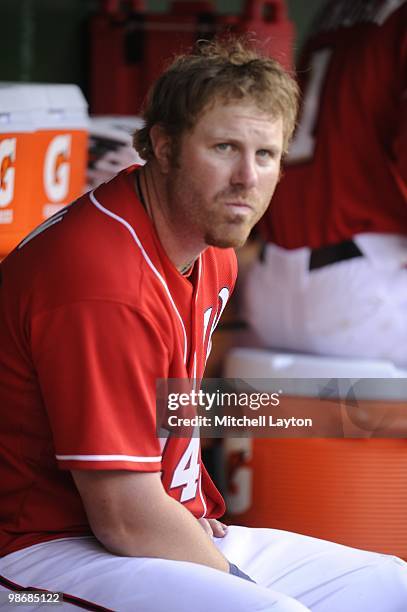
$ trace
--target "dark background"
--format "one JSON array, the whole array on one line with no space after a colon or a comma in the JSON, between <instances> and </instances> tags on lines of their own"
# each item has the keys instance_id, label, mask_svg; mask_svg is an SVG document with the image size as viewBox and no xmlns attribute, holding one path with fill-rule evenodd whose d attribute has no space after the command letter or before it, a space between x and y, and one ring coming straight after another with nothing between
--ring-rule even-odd
<instances>
[{"instance_id":1,"label":"dark background","mask_svg":"<svg viewBox=\"0 0 407 612\"><path fill-rule=\"evenodd\" d=\"M98 10L98 0L0 0L0 23L1 27L0 46L0 81L19 81L69 83L77 83L87 95L88 88L87 26L90 16ZM297 53L312 18L324 0L286 0L289 17L294 22L296 33L295 53ZM243 6L243 0L215 0L214 5L219 13L240 14ZM168 0L149 0L145 3L148 11L165 12L170 4Z\"/></svg>"}]
</instances>

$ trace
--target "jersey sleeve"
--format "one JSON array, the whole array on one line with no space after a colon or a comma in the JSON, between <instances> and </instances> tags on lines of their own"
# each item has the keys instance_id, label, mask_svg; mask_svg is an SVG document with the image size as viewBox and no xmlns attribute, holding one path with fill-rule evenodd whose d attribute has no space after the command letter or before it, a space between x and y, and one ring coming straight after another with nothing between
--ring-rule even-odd
<instances>
[{"instance_id":1,"label":"jersey sleeve","mask_svg":"<svg viewBox=\"0 0 407 612\"><path fill-rule=\"evenodd\" d=\"M36 316L32 321L31 332L33 359L52 431L56 458L61 469L121 469L139 471L159 471L161 466L160 442L156 434L156 414L155 391L156 379L168 377L168 350L155 323L129 305L101 300L87 300L66 305Z\"/></svg>"}]
</instances>

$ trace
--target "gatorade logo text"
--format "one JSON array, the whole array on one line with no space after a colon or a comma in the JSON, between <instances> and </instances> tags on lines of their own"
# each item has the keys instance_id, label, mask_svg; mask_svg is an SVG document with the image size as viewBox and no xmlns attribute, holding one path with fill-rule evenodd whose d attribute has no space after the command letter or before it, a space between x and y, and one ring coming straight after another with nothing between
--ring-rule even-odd
<instances>
[{"instance_id":1,"label":"gatorade logo text","mask_svg":"<svg viewBox=\"0 0 407 612\"><path fill-rule=\"evenodd\" d=\"M63 200L67 197L69 189L70 169L69 159L71 148L71 135L57 135L49 144L45 158L44 167L44 186L48 199L52 202L58 202Z\"/></svg>"},{"instance_id":2,"label":"gatorade logo text","mask_svg":"<svg viewBox=\"0 0 407 612\"><path fill-rule=\"evenodd\" d=\"M13 199L14 194L15 174L15 168L14 166L16 158L16 138L9 138L0 141L0 207L5 207L9 205Z\"/></svg>"}]
</instances>

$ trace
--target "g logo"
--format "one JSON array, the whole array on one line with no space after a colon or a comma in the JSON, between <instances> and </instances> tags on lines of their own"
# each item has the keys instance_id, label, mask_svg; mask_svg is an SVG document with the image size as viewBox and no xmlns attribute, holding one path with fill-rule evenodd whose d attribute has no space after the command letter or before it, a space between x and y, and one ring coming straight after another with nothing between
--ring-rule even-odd
<instances>
[{"instance_id":1,"label":"g logo","mask_svg":"<svg viewBox=\"0 0 407 612\"><path fill-rule=\"evenodd\" d=\"M71 148L71 135L60 135L53 138L48 147L45 158L44 167L44 186L48 199L52 202L61 202L68 194L69 187L70 169L69 159Z\"/></svg>"},{"instance_id":2,"label":"g logo","mask_svg":"<svg viewBox=\"0 0 407 612\"><path fill-rule=\"evenodd\" d=\"M15 173L15 168L13 165L16 159L16 138L10 138L0 141L0 208L5 207L11 203L14 195Z\"/></svg>"}]
</instances>

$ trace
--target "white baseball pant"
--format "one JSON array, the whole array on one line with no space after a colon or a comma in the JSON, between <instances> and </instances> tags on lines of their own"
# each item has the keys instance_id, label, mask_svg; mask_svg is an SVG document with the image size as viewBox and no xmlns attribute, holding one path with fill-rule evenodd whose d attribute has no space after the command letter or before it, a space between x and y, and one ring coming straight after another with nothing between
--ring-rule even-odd
<instances>
[{"instance_id":1,"label":"white baseball pant","mask_svg":"<svg viewBox=\"0 0 407 612\"><path fill-rule=\"evenodd\" d=\"M224 539L215 539L216 544L226 557L255 580L256 584L210 568L191 563L150 558L119 557L109 553L92 537L63 539L37 545L18 551L0 559L0 574L16 586L41 588L54 592L62 592L81 600L79 607L90 610L114 610L120 612L302 612L404 612L407 608L407 563L395 557L354 549L318 539L278 530L231 527ZM6 599L12 591L0 585L0 611L11 609ZM56 609L67 611L76 608L74 598ZM32 605L19 607L20 611L44 609Z\"/></svg>"}]
</instances>

